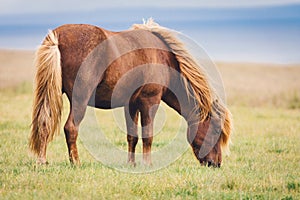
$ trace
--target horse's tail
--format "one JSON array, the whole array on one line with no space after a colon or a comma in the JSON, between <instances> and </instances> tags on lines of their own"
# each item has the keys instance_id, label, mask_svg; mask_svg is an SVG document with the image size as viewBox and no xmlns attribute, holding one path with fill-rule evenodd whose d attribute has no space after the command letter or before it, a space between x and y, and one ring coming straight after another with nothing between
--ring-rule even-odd
<instances>
[{"instance_id":1,"label":"horse's tail","mask_svg":"<svg viewBox=\"0 0 300 200\"><path fill-rule=\"evenodd\" d=\"M185 48L183 43L175 36L173 31L161 26L156 23L151 18L143 24L136 24L131 27L134 29L142 29L150 31L156 35L164 41L169 47L171 52L175 55L177 60L179 64L180 72L184 77L183 79L186 90L189 94L191 89L193 95L198 103L201 110L200 116L200 120L203 121L208 117L212 109L212 95L210 87L207 79L204 72L201 71L199 66L188 51Z\"/></svg>"},{"instance_id":2,"label":"horse's tail","mask_svg":"<svg viewBox=\"0 0 300 200\"><path fill-rule=\"evenodd\" d=\"M49 31L49 32L42 44L38 49L36 53L35 63L37 70L35 81L34 101L33 106L32 118L31 133L30 137L29 146L33 153L38 154L40 153L42 146L42 142L46 142L48 143L53 139L54 135L59 133L60 121L61 121L62 99L62 82L61 61L61 57L60 52L58 46L58 37L54 31Z\"/></svg>"}]
</instances>

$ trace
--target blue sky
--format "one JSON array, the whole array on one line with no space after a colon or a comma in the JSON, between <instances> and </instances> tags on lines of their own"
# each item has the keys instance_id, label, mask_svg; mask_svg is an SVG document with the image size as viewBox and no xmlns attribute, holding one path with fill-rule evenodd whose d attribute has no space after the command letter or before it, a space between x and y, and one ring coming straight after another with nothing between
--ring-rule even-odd
<instances>
[{"instance_id":1,"label":"blue sky","mask_svg":"<svg viewBox=\"0 0 300 200\"><path fill-rule=\"evenodd\" d=\"M275 19L300 19L300 0L207 0L185 0L181 1L169 0L88 0L85 1L81 0L0 0L0 25L32 25L40 24L56 26L60 24L69 23L88 23L106 25L103 23L109 23L111 29L114 22L128 26L127 23L135 23L139 22L144 18L152 17L161 22L182 21L184 20L188 22L201 21L230 20L236 20Z\"/></svg>"},{"instance_id":2,"label":"blue sky","mask_svg":"<svg viewBox=\"0 0 300 200\"><path fill-rule=\"evenodd\" d=\"M174 8L189 7L245 7L268 6L283 5L287 4L300 3L300 0L225 0L186 0L182 1L168 0L118 0L111 1L105 0L38 0L0 0L0 14L4 15L9 14L15 14L38 13L48 12L81 11L85 12L99 9L115 7L125 7L129 8L140 7L162 7L167 8L172 7Z\"/></svg>"},{"instance_id":3,"label":"blue sky","mask_svg":"<svg viewBox=\"0 0 300 200\"><path fill-rule=\"evenodd\" d=\"M300 0L184 0L178 1L170 0L67 0L0 0L0 48L34 49L41 41L48 29L52 29L62 24L71 23L85 23L97 25L113 31L127 30L133 23L141 23L143 18L152 17L162 25L181 32L191 37L206 50L213 59L217 60L288 63L300 63Z\"/></svg>"}]
</instances>

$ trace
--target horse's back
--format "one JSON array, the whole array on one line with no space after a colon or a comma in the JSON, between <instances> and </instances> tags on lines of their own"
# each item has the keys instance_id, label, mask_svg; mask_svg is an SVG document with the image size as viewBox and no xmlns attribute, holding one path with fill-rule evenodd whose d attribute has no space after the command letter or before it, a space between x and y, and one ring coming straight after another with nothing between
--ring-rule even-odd
<instances>
[{"instance_id":1,"label":"horse's back","mask_svg":"<svg viewBox=\"0 0 300 200\"><path fill-rule=\"evenodd\" d=\"M158 37L149 31L143 30L132 30L120 32L112 32L95 26L83 24L70 24L61 26L54 30L58 36L59 40L59 48L61 53L63 84L63 90L70 97L73 91L74 82L77 76L78 71L84 61L88 59L92 59L95 66L85 66L86 73L82 74L87 77L83 78L94 84L86 84L94 90L97 86L96 99L97 107L110 107L103 105L111 104L110 100L112 96L113 90L118 81L129 71L135 68L140 73L127 76L126 88L135 87L139 79L141 85L150 82L156 82L164 85L168 85L168 69L164 67L161 68L153 65L175 66L177 64L173 54L170 53L165 43ZM147 86L140 92L146 96L152 96L161 93L162 86ZM101 67L101 63L106 59L110 58L114 58L110 64L105 67L105 71L100 78L97 72ZM105 44L105 40L109 45L105 57L102 56L100 43ZM123 104L124 92L120 92L116 98L120 99L119 104ZM151 63L153 66L149 68L145 67L141 71L141 66L145 66ZM108 40L108 38L113 38Z\"/></svg>"}]
</instances>

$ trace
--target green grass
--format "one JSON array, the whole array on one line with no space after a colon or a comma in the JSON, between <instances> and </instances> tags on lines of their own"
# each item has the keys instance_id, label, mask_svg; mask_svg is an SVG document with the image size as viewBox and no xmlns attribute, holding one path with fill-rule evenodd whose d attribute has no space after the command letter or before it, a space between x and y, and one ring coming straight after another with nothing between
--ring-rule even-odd
<instances>
[{"instance_id":1,"label":"green grass","mask_svg":"<svg viewBox=\"0 0 300 200\"><path fill-rule=\"evenodd\" d=\"M299 109L292 109L272 107L255 107L236 105L230 107L234 118L235 128L232 138L233 143L230 156L224 158L223 166L219 169L213 169L200 166L190 148L174 163L158 171L142 174L125 173L109 168L94 160L83 146L82 142L78 141L78 146L82 164L80 167L72 167L68 161L67 149L63 132L49 145L48 152L49 166L35 166L35 159L28 150L28 137L30 130L32 95L31 84L23 84L16 88L4 89L0 90L0 199L300 199L300 193L300 114ZM112 143L126 150L126 134L122 135L114 123L111 112L105 111L97 111L99 123L107 135L114 134L120 135L117 139L111 137ZM176 129L178 116L168 109L171 121L166 120L166 125L154 140L154 149L162 148L168 141L172 133ZM67 103L65 102L63 121L67 118ZM138 152L141 147L141 141L139 141Z\"/></svg>"}]
</instances>

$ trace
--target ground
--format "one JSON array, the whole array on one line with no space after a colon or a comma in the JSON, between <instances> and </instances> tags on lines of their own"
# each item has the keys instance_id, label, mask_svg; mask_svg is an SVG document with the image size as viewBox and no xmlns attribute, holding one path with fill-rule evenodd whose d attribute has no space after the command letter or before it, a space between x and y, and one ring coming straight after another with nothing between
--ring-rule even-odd
<instances>
[{"instance_id":1,"label":"ground","mask_svg":"<svg viewBox=\"0 0 300 200\"><path fill-rule=\"evenodd\" d=\"M81 167L72 167L69 163L64 134L60 134L50 145L48 151L49 166L36 166L34 156L28 151L28 138L30 131L30 126L32 102L32 86L34 70L33 65L33 52L27 51L1 51L0 54L0 174L0 199L117 199L264 199L300 199L300 193L300 102L300 66L287 66L266 64L244 63L225 63L217 62L226 90L228 106L232 113L234 122L234 129L230 155L224 157L224 161L220 169L201 167L195 158L190 147L180 158L169 166L155 172L140 174L124 173L108 167L95 160L84 147L81 141L77 142L82 163ZM111 111L99 111L98 119L105 132L117 139L115 144L126 149L126 135L121 133L115 124ZM164 137L158 138L164 134L172 134L175 125L174 120L181 118L172 111L166 108L166 112L173 116L172 120L167 122L161 133L154 140L154 148L159 149L164 143ZM64 96L64 105L63 123L66 119L68 110L66 98ZM138 144L140 150L141 140Z\"/></svg>"}]
</instances>

